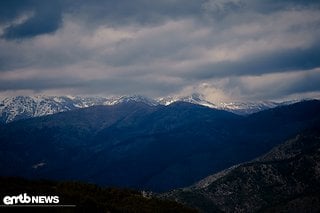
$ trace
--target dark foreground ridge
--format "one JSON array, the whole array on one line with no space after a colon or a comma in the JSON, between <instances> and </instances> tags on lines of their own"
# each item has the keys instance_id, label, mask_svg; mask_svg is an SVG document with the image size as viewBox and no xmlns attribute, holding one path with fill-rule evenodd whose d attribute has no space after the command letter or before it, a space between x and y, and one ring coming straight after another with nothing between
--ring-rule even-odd
<instances>
[{"instance_id":1,"label":"dark foreground ridge","mask_svg":"<svg viewBox=\"0 0 320 213\"><path fill-rule=\"evenodd\" d=\"M203 212L320 212L320 135L319 126L314 130L298 135L294 138L276 147L267 154L253 161L235 166L204 179L191 187L175 190L160 196L169 199L167 198L186 204Z\"/></svg>"},{"instance_id":2,"label":"dark foreground ridge","mask_svg":"<svg viewBox=\"0 0 320 213\"><path fill-rule=\"evenodd\" d=\"M172 201L166 201L155 198L142 196L142 193L134 190L114 188L104 188L91 184L87 184L79 182L60 182L44 180L29 180L20 178L8 177L0 177L1 206L3 203L2 199L6 196L16 196L25 193L30 196L38 196L42 195L51 196L59 196L60 203L56 205L77 205L74 207L7 207L2 206L0 212L25 212L28 210L32 210L28 212L93 212L165 212L197 212L192 209Z\"/></svg>"}]
</instances>

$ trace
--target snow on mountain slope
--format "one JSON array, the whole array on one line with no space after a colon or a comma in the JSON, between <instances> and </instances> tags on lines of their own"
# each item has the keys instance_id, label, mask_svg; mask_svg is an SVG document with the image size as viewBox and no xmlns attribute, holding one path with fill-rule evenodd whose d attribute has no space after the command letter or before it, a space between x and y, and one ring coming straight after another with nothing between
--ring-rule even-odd
<instances>
[{"instance_id":1,"label":"snow on mountain slope","mask_svg":"<svg viewBox=\"0 0 320 213\"><path fill-rule=\"evenodd\" d=\"M224 102L214 103L207 100L206 99L203 95L198 93L195 93L189 96L174 96L157 99L159 103L164 105L168 105L174 102L179 101L183 101L201 105L206 106L212 108L224 110L235 113L235 114L244 115L250 114L264 110L276 107L282 105L292 104L299 101L277 102L268 101L250 102Z\"/></svg>"},{"instance_id":2,"label":"snow on mountain slope","mask_svg":"<svg viewBox=\"0 0 320 213\"><path fill-rule=\"evenodd\" d=\"M182 101L205 106L212 108L218 108L217 105L206 100L204 96L203 95L198 93L195 93L189 96L181 96L183 97L175 96L171 96L157 99L159 100L157 101L161 104L165 105L169 105L177 101Z\"/></svg>"},{"instance_id":3,"label":"snow on mountain slope","mask_svg":"<svg viewBox=\"0 0 320 213\"><path fill-rule=\"evenodd\" d=\"M212 108L221 109L242 115L249 114L281 105L293 103L291 102L284 103L268 102L269 101L261 102L250 102L244 103L240 102L228 103L213 103L205 99L203 95L196 93L189 96L175 96L155 99L151 99L146 97L137 95L133 96L94 97L68 96L28 96L0 97L0 123L6 123L22 119L41 116L82 108L98 105L112 105L134 101L135 102L143 102L152 106L159 105L168 105L177 101L182 101L205 106Z\"/></svg>"},{"instance_id":4,"label":"snow on mountain slope","mask_svg":"<svg viewBox=\"0 0 320 213\"><path fill-rule=\"evenodd\" d=\"M244 115L253 113L272 108L276 107L283 104L281 103L279 103L267 101L264 101L260 102L248 102L244 103L240 102L220 103L219 102L218 108L220 109L229 111L237 114Z\"/></svg>"},{"instance_id":5,"label":"snow on mountain slope","mask_svg":"<svg viewBox=\"0 0 320 213\"><path fill-rule=\"evenodd\" d=\"M155 105L160 104L154 100L141 96L98 97L62 96L17 96L15 97L8 97L0 98L0 123L6 123L22 119L41 116L82 108L98 105L112 105L122 103L126 103L132 101L138 102L142 102L146 103L150 105Z\"/></svg>"},{"instance_id":6,"label":"snow on mountain slope","mask_svg":"<svg viewBox=\"0 0 320 213\"><path fill-rule=\"evenodd\" d=\"M115 97L115 101L111 104L109 105L121 103L126 103L134 101L135 102L142 102L147 104L151 106L155 106L160 104L159 102L153 99L146 97L138 95L133 95L135 96L124 96L116 98Z\"/></svg>"},{"instance_id":7,"label":"snow on mountain slope","mask_svg":"<svg viewBox=\"0 0 320 213\"><path fill-rule=\"evenodd\" d=\"M76 109L71 99L66 97L43 97L39 96L35 97L21 96L15 97L8 97L0 99L0 114L2 122L6 123L12 121L31 117L35 117L52 114L69 110Z\"/></svg>"}]
</instances>

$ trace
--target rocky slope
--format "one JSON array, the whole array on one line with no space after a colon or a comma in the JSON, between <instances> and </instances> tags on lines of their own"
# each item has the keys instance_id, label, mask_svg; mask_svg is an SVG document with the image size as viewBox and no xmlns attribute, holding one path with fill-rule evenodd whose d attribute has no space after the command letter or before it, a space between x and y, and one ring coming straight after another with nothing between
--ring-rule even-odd
<instances>
[{"instance_id":1,"label":"rocky slope","mask_svg":"<svg viewBox=\"0 0 320 213\"><path fill-rule=\"evenodd\" d=\"M320 212L320 137L319 125L313 129L298 135L273 149L267 154L257 159L247 163L237 165L202 180L191 187L174 190L160 196L172 199L196 208L203 212Z\"/></svg>"}]
</instances>

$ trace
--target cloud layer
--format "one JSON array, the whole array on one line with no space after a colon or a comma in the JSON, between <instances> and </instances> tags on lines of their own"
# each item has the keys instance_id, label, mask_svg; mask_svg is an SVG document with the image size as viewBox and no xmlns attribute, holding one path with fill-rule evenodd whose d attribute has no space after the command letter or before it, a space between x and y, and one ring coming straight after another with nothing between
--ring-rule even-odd
<instances>
[{"instance_id":1,"label":"cloud layer","mask_svg":"<svg viewBox=\"0 0 320 213\"><path fill-rule=\"evenodd\" d=\"M112 1L92 0L41 1L29 0L14 1L4 1L0 9L0 95L45 93L51 94L106 95L139 94L147 95L152 97L199 92L215 101L224 100L254 100L320 97L320 87L318 83L320 79L320 1L295 1L291 0L279 1L227 0L168 0L153 2L144 0Z\"/></svg>"}]
</instances>

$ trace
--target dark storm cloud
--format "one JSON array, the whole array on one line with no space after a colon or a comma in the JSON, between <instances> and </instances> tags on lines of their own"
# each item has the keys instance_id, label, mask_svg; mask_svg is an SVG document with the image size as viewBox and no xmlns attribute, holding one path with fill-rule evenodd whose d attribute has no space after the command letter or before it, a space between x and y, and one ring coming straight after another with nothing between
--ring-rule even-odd
<instances>
[{"instance_id":1,"label":"dark storm cloud","mask_svg":"<svg viewBox=\"0 0 320 213\"><path fill-rule=\"evenodd\" d=\"M276 0L258 0L260 1L253 0L250 0L246 1L242 1L247 3L246 6L247 6L253 10L260 13L272 13L279 10L287 9L291 9L299 7L311 7L309 6L315 7L319 7L320 5L318 0L280 0L282 1Z\"/></svg>"},{"instance_id":2,"label":"dark storm cloud","mask_svg":"<svg viewBox=\"0 0 320 213\"><path fill-rule=\"evenodd\" d=\"M17 90L25 90L44 91L49 89L62 88L81 88L83 85L83 83L77 80L70 81L70 79L56 78L45 79L43 78L35 78L31 79L13 80L6 80L4 81L0 80L0 91Z\"/></svg>"},{"instance_id":3,"label":"dark storm cloud","mask_svg":"<svg viewBox=\"0 0 320 213\"><path fill-rule=\"evenodd\" d=\"M0 14L0 23L4 23L10 21L11 21L17 17L22 13L32 9L33 8L34 8L33 4L33 0L3 0L5 1L1 1Z\"/></svg>"},{"instance_id":4,"label":"dark storm cloud","mask_svg":"<svg viewBox=\"0 0 320 213\"><path fill-rule=\"evenodd\" d=\"M136 0L94 0L90 1L84 0L23 0L6 0L1 2L0 13L0 23L10 24L5 29L2 37L9 39L26 38L47 33L55 32L62 25L62 16L65 14L70 14L86 21L88 25L110 24L108 25L128 24L132 23L139 24L154 24L170 18L176 18L186 16L192 16L201 13L201 1L197 0L166 0L158 1ZM22 16L31 13L32 15L22 23L16 24L12 22Z\"/></svg>"},{"instance_id":5,"label":"dark storm cloud","mask_svg":"<svg viewBox=\"0 0 320 213\"><path fill-rule=\"evenodd\" d=\"M49 0L43 0L39 1L35 0L10 0L1 2L0 19L1 23L9 23L9 26L6 27L2 36L7 39L12 39L27 38L42 34L55 32L60 26L62 22L62 0L57 0L53 1ZM23 15L30 16L20 23L13 23L11 22L22 17Z\"/></svg>"},{"instance_id":6,"label":"dark storm cloud","mask_svg":"<svg viewBox=\"0 0 320 213\"><path fill-rule=\"evenodd\" d=\"M288 95L292 93L296 93L311 92L309 91L316 92L320 92L320 83L319 85L320 79L320 74L318 73L314 73L310 74L306 74L302 76L300 80L293 85L292 84L292 89L287 89L285 94L283 95Z\"/></svg>"},{"instance_id":7,"label":"dark storm cloud","mask_svg":"<svg viewBox=\"0 0 320 213\"><path fill-rule=\"evenodd\" d=\"M166 19L197 15L202 12L201 4L206 0L164 0L160 1L140 0L107 0L109 1L101 0L92 0L89 5L87 0L81 0L79 1L70 1L69 6L70 12L77 13L81 17L88 20L93 24L97 23L101 24L101 23L114 25L123 24L151 24L158 23Z\"/></svg>"},{"instance_id":8,"label":"dark storm cloud","mask_svg":"<svg viewBox=\"0 0 320 213\"><path fill-rule=\"evenodd\" d=\"M4 81L0 80L0 92L12 91L19 90L31 90L37 92L41 92L46 91L49 89L56 89L77 90L81 94L92 95L109 93L110 94L133 95L140 94L150 96L154 95L154 90L158 91L158 95L164 95L173 90L172 85L161 82L154 82L148 81L144 84L141 84L141 80L137 79L115 78L100 79L96 80L91 80L69 79L56 77L54 78L39 78L16 80L13 81L7 80ZM153 88L153 90L149 90L145 88ZM177 86L176 90L180 85L175 85Z\"/></svg>"},{"instance_id":9,"label":"dark storm cloud","mask_svg":"<svg viewBox=\"0 0 320 213\"><path fill-rule=\"evenodd\" d=\"M225 83L224 87L229 88L235 88L240 95L247 94L245 98L252 99L264 100L271 99L279 99L293 94L314 93L320 93L320 69L318 68L316 69L303 72L292 72L286 73L270 74L259 76L252 77L230 78ZM303 98L303 95L297 97Z\"/></svg>"},{"instance_id":10,"label":"dark storm cloud","mask_svg":"<svg viewBox=\"0 0 320 213\"><path fill-rule=\"evenodd\" d=\"M251 55L239 61L230 62L230 61L214 63L215 64L208 64L201 68L196 72L192 70L186 75L192 78L204 79L213 78L217 78L231 76L236 76L261 75L267 73L274 73L285 72L300 71L309 70L315 68L320 67L320 44L316 44L310 48L304 49L299 48L287 50L279 50L269 53L264 53L255 55Z\"/></svg>"}]
</instances>

